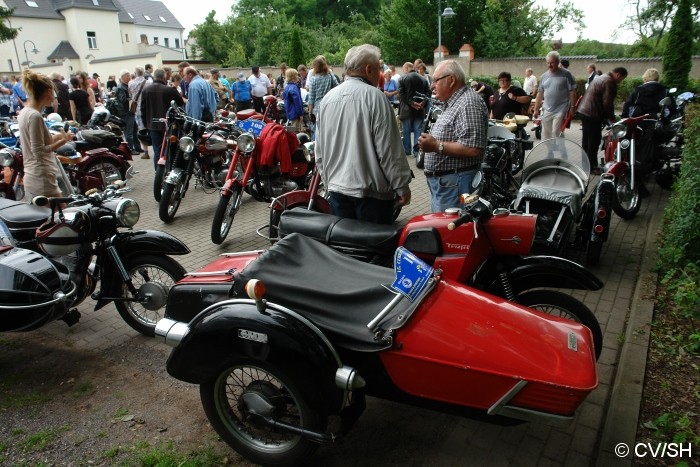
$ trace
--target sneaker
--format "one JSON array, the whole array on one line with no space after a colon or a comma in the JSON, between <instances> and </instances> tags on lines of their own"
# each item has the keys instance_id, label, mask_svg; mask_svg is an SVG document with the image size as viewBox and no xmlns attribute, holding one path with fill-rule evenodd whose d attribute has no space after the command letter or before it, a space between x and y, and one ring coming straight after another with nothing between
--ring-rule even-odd
<instances>
[{"instance_id":1,"label":"sneaker","mask_svg":"<svg viewBox=\"0 0 700 467\"><path fill-rule=\"evenodd\" d=\"M141 155L141 159L150 159L150 157L148 153L145 153Z\"/></svg>"}]
</instances>

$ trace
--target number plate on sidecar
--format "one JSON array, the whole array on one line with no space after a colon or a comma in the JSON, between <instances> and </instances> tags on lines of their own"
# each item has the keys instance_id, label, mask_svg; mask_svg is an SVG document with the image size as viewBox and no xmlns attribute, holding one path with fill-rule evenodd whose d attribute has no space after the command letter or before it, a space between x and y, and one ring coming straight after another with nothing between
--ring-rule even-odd
<instances>
[{"instance_id":1,"label":"number plate on sidecar","mask_svg":"<svg viewBox=\"0 0 700 467\"><path fill-rule=\"evenodd\" d=\"M395 280L391 286L392 290L402 294L411 302L415 301L421 294L429 284L429 279L432 277L434 269L412 253L403 247L400 247L396 250L394 260Z\"/></svg>"}]
</instances>

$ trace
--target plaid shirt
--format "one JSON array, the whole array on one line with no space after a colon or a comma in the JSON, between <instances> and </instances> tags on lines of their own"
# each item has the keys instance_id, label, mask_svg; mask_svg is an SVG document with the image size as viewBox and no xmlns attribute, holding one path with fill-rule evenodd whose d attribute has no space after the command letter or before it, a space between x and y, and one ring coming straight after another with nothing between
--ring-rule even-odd
<instances>
[{"instance_id":1,"label":"plaid shirt","mask_svg":"<svg viewBox=\"0 0 700 467\"><path fill-rule=\"evenodd\" d=\"M310 90L309 92L308 103L313 106L313 113L316 114L318 104L331 89L338 85L337 81L334 75L330 73L323 75L313 75L309 83Z\"/></svg>"},{"instance_id":2,"label":"plaid shirt","mask_svg":"<svg viewBox=\"0 0 700 467\"><path fill-rule=\"evenodd\" d=\"M431 128L431 135L437 140L443 142L457 142L465 146L485 149L487 142L488 112L484 100L470 88L464 87L454 93L445 103L443 112ZM467 168L476 168L480 166L483 156L466 158L445 156L440 157L437 152L425 152L425 171L440 171Z\"/></svg>"}]
</instances>

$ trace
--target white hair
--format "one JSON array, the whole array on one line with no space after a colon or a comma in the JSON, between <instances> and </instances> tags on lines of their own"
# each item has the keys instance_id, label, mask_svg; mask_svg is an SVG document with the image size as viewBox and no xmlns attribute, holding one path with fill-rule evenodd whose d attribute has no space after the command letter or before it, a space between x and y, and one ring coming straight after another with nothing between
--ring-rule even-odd
<instances>
[{"instance_id":1,"label":"white hair","mask_svg":"<svg viewBox=\"0 0 700 467\"><path fill-rule=\"evenodd\" d=\"M370 44L364 44L350 48L346 54L344 63L346 71L363 71L363 68L367 65L373 65L379 63L381 52L379 48Z\"/></svg>"}]
</instances>

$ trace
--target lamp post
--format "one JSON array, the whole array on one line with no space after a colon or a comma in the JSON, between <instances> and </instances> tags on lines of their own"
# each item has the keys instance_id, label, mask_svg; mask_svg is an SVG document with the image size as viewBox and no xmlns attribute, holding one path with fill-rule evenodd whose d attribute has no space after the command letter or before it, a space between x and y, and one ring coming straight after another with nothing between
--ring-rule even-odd
<instances>
[{"instance_id":1,"label":"lamp post","mask_svg":"<svg viewBox=\"0 0 700 467\"><path fill-rule=\"evenodd\" d=\"M441 12L442 8L441 7L441 0L438 0L438 62L442 61L443 56L442 55L442 16L447 18L452 17L457 15L454 13L453 9L448 6L445 10Z\"/></svg>"},{"instance_id":2,"label":"lamp post","mask_svg":"<svg viewBox=\"0 0 700 467\"><path fill-rule=\"evenodd\" d=\"M30 43L33 47L31 51L33 53L38 55L39 51L36 47L35 43L33 41L29 40L25 40L23 44L23 46L25 54L26 64L27 68L29 68L29 64L27 48L26 47L27 43Z\"/></svg>"}]
</instances>

